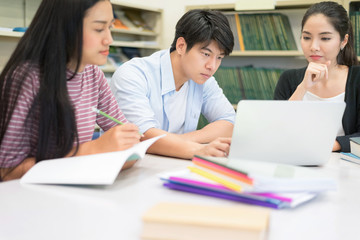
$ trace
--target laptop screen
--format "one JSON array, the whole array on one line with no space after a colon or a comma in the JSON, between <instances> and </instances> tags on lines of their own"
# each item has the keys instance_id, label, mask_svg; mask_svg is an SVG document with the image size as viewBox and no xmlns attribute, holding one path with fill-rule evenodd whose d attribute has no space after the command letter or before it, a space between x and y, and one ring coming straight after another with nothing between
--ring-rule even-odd
<instances>
[{"instance_id":1,"label":"laptop screen","mask_svg":"<svg viewBox=\"0 0 360 240\"><path fill-rule=\"evenodd\" d=\"M229 159L248 159L300 165L321 165L327 162L330 156L337 132L342 123L342 119L345 106L344 102L295 101L256 100L241 100L238 104L236 118L229 155Z\"/></svg>"}]
</instances>

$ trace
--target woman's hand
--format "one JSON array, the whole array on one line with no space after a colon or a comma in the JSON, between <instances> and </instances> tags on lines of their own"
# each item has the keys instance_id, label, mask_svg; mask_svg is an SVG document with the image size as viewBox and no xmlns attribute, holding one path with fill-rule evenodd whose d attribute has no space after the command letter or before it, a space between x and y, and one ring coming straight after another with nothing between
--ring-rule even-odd
<instances>
[{"instance_id":1,"label":"woman's hand","mask_svg":"<svg viewBox=\"0 0 360 240\"><path fill-rule=\"evenodd\" d=\"M207 144L202 146L199 150L194 153L197 155L209 156L220 157L224 157L228 156L231 142L231 138L218 138Z\"/></svg>"},{"instance_id":2,"label":"woman's hand","mask_svg":"<svg viewBox=\"0 0 360 240\"><path fill-rule=\"evenodd\" d=\"M322 64L311 62L309 63L305 73L303 81L298 85L295 91L289 99L290 101L297 100L302 100L307 91L314 87L317 83L325 79L325 80L328 79L328 66L329 66L331 62L329 61L324 64Z\"/></svg>"},{"instance_id":3,"label":"woman's hand","mask_svg":"<svg viewBox=\"0 0 360 240\"><path fill-rule=\"evenodd\" d=\"M312 87L320 81L324 79L328 79L328 66L329 66L331 62L329 61L328 61L324 64L317 63L311 62L309 63L305 73L305 75L302 83L303 83L304 88L307 90L311 89Z\"/></svg>"},{"instance_id":4,"label":"woman's hand","mask_svg":"<svg viewBox=\"0 0 360 240\"><path fill-rule=\"evenodd\" d=\"M341 146L338 141L334 141L336 142L334 143L332 151L334 152L339 151L341 150Z\"/></svg>"},{"instance_id":5,"label":"woman's hand","mask_svg":"<svg viewBox=\"0 0 360 240\"><path fill-rule=\"evenodd\" d=\"M139 134L139 130L136 125L131 123L127 123L127 124L115 126L107 131L96 140L96 145L101 151L99 152L105 152L118 151L125 150L140 142L141 135Z\"/></svg>"}]
</instances>

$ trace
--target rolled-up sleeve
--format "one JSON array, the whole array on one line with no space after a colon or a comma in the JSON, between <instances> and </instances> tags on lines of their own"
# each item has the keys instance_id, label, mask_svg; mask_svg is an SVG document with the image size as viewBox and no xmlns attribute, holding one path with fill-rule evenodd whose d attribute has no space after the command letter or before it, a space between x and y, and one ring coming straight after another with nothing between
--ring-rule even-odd
<instances>
[{"instance_id":1,"label":"rolled-up sleeve","mask_svg":"<svg viewBox=\"0 0 360 240\"><path fill-rule=\"evenodd\" d=\"M230 122L234 124L235 116L235 112L233 107L223 93L222 89L219 86L217 82L213 76L206 81L204 85L203 102L202 108L201 112L209 122L212 122L220 120L225 120Z\"/></svg>"}]
</instances>

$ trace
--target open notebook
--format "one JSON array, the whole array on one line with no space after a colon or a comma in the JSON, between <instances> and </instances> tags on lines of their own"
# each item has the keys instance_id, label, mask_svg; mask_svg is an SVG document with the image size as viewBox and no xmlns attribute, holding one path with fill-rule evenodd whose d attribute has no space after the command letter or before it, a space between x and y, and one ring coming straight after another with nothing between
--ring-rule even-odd
<instances>
[{"instance_id":1,"label":"open notebook","mask_svg":"<svg viewBox=\"0 0 360 240\"><path fill-rule=\"evenodd\" d=\"M20 182L24 184L28 183L37 184L56 184L79 185L111 185L115 180L125 162L143 158L148 148L156 141L165 135L161 135L144 141L137 144L131 148L123 151L112 152L74 157L45 160L37 163L21 178Z\"/></svg>"}]
</instances>

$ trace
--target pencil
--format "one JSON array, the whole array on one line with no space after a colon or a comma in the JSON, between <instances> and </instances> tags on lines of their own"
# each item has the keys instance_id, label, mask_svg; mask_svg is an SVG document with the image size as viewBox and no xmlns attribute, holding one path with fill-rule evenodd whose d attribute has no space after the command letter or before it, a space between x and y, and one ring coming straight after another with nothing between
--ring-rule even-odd
<instances>
[{"instance_id":1,"label":"pencil","mask_svg":"<svg viewBox=\"0 0 360 240\"><path fill-rule=\"evenodd\" d=\"M113 117L94 107L91 108L91 109L98 114L99 114L111 120L120 125L123 125L124 123ZM144 135L140 132L138 133L142 136Z\"/></svg>"},{"instance_id":2,"label":"pencil","mask_svg":"<svg viewBox=\"0 0 360 240\"><path fill-rule=\"evenodd\" d=\"M123 125L124 123L113 117L105 113L100 110L96 109L98 108L92 107L92 110L98 114L99 114L115 122L120 125Z\"/></svg>"}]
</instances>

